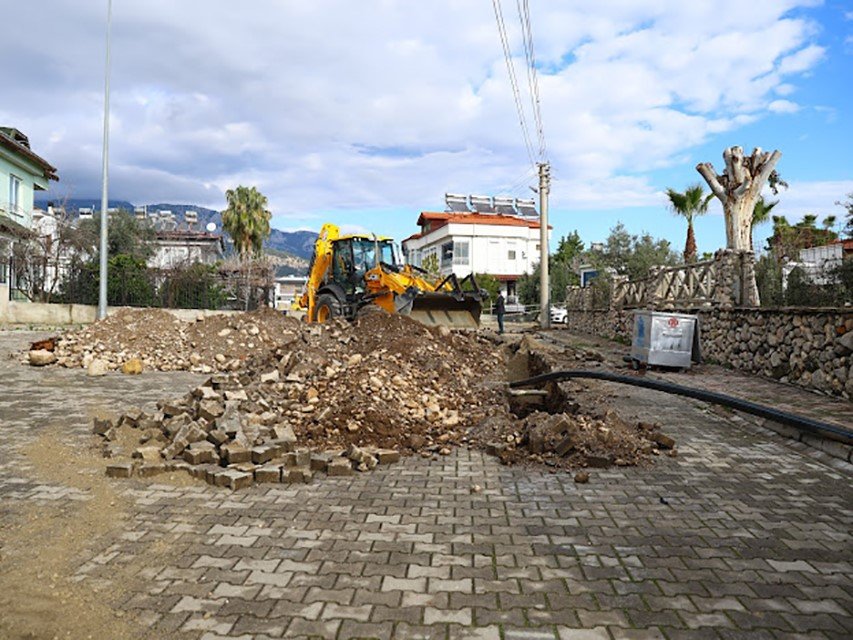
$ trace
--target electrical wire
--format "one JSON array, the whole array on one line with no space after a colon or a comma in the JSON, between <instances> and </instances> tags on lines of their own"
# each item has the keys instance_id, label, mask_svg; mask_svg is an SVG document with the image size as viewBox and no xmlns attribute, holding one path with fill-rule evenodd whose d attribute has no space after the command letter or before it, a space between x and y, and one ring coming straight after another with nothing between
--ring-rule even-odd
<instances>
[{"instance_id":1,"label":"electrical wire","mask_svg":"<svg viewBox=\"0 0 853 640\"><path fill-rule=\"evenodd\" d=\"M523 105L521 100L520 93L506 33L506 26L503 17L501 7L500 0L492 0L504 55L512 90L515 104L518 114L525 145L531 164L535 166L535 159Z\"/></svg>"},{"instance_id":2,"label":"electrical wire","mask_svg":"<svg viewBox=\"0 0 853 640\"><path fill-rule=\"evenodd\" d=\"M508 193L513 194L522 188L526 187L532 178L532 177L536 175L536 167L528 167L523 173L516 178L504 184Z\"/></svg>"},{"instance_id":3,"label":"electrical wire","mask_svg":"<svg viewBox=\"0 0 853 640\"><path fill-rule=\"evenodd\" d=\"M541 103L540 99L534 49L529 7L529 0L516 0L516 3L522 30L522 38L527 64L526 68L530 97L539 146L539 158L544 161L547 156L547 150L541 113Z\"/></svg>"}]
</instances>

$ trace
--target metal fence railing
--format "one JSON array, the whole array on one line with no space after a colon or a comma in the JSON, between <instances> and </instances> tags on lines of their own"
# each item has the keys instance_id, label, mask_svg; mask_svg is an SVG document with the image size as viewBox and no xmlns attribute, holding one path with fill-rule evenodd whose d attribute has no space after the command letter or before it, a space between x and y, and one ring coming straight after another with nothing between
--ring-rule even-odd
<instances>
[{"instance_id":1,"label":"metal fence railing","mask_svg":"<svg viewBox=\"0 0 853 640\"><path fill-rule=\"evenodd\" d=\"M157 269L144 267L144 263L112 260L108 272L107 295L108 305L116 306L175 308L223 310L230 309L253 309L271 304L274 286L263 277L247 278L245 274L221 271L207 265L196 264L174 269ZM45 279L38 276L31 267L26 269L10 260L6 276L10 282L10 299L73 304L97 305L99 296L99 280L98 265L93 262L79 263L69 266L57 284L46 290Z\"/></svg>"}]
</instances>

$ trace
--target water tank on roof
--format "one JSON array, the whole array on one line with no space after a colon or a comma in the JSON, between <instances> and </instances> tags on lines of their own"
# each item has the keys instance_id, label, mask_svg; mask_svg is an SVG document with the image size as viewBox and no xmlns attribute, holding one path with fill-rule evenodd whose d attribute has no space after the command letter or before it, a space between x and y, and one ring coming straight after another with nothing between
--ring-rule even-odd
<instances>
[{"instance_id":1,"label":"water tank on roof","mask_svg":"<svg viewBox=\"0 0 853 640\"><path fill-rule=\"evenodd\" d=\"M494 208L493 200L491 196L477 195L471 195L470 200L471 206L474 211L481 213L494 213L495 209Z\"/></svg>"},{"instance_id":2,"label":"water tank on roof","mask_svg":"<svg viewBox=\"0 0 853 640\"><path fill-rule=\"evenodd\" d=\"M453 212L469 212L468 195L447 193L445 195L445 201L447 210Z\"/></svg>"},{"instance_id":3,"label":"water tank on roof","mask_svg":"<svg viewBox=\"0 0 853 640\"><path fill-rule=\"evenodd\" d=\"M520 215L527 217L538 217L539 215L538 210L537 212L535 201L532 199L517 199L515 204Z\"/></svg>"},{"instance_id":4,"label":"water tank on roof","mask_svg":"<svg viewBox=\"0 0 853 640\"><path fill-rule=\"evenodd\" d=\"M495 212L504 215L517 215L517 211L515 207L515 200L510 197L496 197L494 199L494 208Z\"/></svg>"}]
</instances>

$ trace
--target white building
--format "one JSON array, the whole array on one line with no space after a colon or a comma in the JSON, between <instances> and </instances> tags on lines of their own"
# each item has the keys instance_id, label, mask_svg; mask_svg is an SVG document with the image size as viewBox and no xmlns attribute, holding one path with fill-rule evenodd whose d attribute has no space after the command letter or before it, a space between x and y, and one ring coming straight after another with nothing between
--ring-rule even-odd
<instances>
[{"instance_id":1,"label":"white building","mask_svg":"<svg viewBox=\"0 0 853 640\"><path fill-rule=\"evenodd\" d=\"M432 256L436 257L442 275L453 273L460 278L473 273L486 273L504 282L507 296L516 295L516 283L522 275L531 273L540 259L540 223L536 218L507 214L458 211L442 212L422 212L418 220L421 232L413 235L403 241L402 246L408 263L420 267Z\"/></svg>"},{"instance_id":2,"label":"white building","mask_svg":"<svg viewBox=\"0 0 853 640\"><path fill-rule=\"evenodd\" d=\"M275 277L275 302L274 307L276 310L287 311L291 309L294 301L302 295L302 291L308 280L307 276L291 275L284 275Z\"/></svg>"},{"instance_id":3,"label":"white building","mask_svg":"<svg viewBox=\"0 0 853 640\"><path fill-rule=\"evenodd\" d=\"M837 240L825 245L803 249L799 250L799 260L785 263L782 267L782 280L783 290L787 289L787 279L791 272L796 268L803 270L806 276L811 283L824 286L832 283L830 273L842 264L846 257L853 254L853 239Z\"/></svg>"},{"instance_id":4,"label":"white building","mask_svg":"<svg viewBox=\"0 0 853 640\"><path fill-rule=\"evenodd\" d=\"M157 229L155 237L155 252L148 261L148 267L160 269L170 269L195 263L214 264L224 258L224 240L220 234L205 232L182 230L163 230Z\"/></svg>"}]
</instances>

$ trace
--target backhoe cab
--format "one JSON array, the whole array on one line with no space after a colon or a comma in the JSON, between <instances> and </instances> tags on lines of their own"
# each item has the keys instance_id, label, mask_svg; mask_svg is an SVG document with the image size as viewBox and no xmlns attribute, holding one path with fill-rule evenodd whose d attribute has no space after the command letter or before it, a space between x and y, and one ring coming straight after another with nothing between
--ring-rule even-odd
<instances>
[{"instance_id":1,"label":"backhoe cab","mask_svg":"<svg viewBox=\"0 0 853 640\"><path fill-rule=\"evenodd\" d=\"M309 270L309 279L299 303L309 322L326 322L335 317L353 319L363 313L380 308L388 312L408 315L428 326L446 326L454 328L478 328L482 306L482 294L472 274L460 281L452 274L439 282L432 281L426 271L404 263L400 253L392 239L362 234L340 235L337 225L324 224L318 237Z\"/></svg>"}]
</instances>

